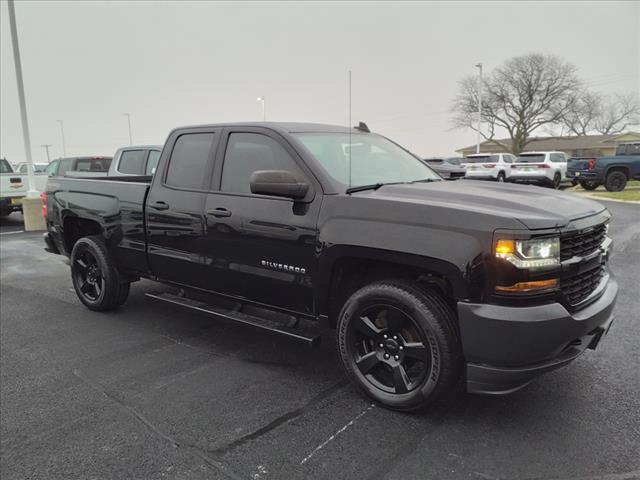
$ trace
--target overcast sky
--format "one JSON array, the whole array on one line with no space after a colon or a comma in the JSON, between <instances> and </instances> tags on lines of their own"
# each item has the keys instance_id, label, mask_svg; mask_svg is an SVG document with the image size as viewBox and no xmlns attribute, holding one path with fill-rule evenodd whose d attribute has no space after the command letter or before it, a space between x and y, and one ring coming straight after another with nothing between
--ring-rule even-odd
<instances>
[{"instance_id":1,"label":"overcast sky","mask_svg":"<svg viewBox=\"0 0 640 480\"><path fill-rule=\"evenodd\" d=\"M267 120L347 124L348 70L353 70L353 122L366 121L373 130L387 135L420 155L453 154L454 150L476 142L473 131L451 131L449 109L459 78L475 72L474 64L482 61L488 71L512 56L534 52L558 54L578 66L581 77L595 89L608 92L640 92L640 2L498 2L402 3L398 2L270 3L177 2L15 1L34 161L46 160L43 144L52 144L52 158L63 155L57 119L64 119L67 154L112 154L117 147L128 144L126 112L131 114L134 143L162 144L172 127L192 124L262 119L257 96L267 97ZM14 163L24 159L24 154L6 0L1 0L1 155Z\"/></svg>"}]
</instances>

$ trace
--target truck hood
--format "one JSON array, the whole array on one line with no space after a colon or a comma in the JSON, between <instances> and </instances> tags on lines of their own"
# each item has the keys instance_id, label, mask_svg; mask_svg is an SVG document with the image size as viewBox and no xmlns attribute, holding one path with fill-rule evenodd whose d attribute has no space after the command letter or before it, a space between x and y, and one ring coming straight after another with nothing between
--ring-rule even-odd
<instances>
[{"instance_id":1,"label":"truck hood","mask_svg":"<svg viewBox=\"0 0 640 480\"><path fill-rule=\"evenodd\" d=\"M455 182L438 181L440 182L387 185L375 191L358 193L363 195L367 194L392 201L408 202L452 208L481 214L519 220L526 228L533 230L566 226L570 221L594 215L603 211L605 207L595 201L573 194L547 188L534 186L471 180L460 180Z\"/></svg>"}]
</instances>

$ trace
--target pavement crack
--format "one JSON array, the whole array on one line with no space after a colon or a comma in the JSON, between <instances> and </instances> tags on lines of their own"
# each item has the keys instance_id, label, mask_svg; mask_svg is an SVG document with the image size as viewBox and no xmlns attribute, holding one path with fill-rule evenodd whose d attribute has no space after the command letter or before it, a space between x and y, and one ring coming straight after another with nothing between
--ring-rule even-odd
<instances>
[{"instance_id":1,"label":"pavement crack","mask_svg":"<svg viewBox=\"0 0 640 480\"><path fill-rule=\"evenodd\" d=\"M74 369L73 374L90 387L129 413L153 433L170 444L173 448L179 448L184 450L204 461L207 465L233 480L240 480L242 477L229 470L225 465L211 457L196 446L184 443L163 432L142 414L131 406L127 404L125 400L115 393L110 391L102 385L90 378L78 369Z\"/></svg>"},{"instance_id":2,"label":"pavement crack","mask_svg":"<svg viewBox=\"0 0 640 480\"><path fill-rule=\"evenodd\" d=\"M248 442L256 439L272 431L281 426L290 422L304 414L311 408L347 385L349 380L343 378L341 381L322 391L304 405L277 418L266 425L223 446L212 450L207 450L211 453L220 454L224 454Z\"/></svg>"}]
</instances>

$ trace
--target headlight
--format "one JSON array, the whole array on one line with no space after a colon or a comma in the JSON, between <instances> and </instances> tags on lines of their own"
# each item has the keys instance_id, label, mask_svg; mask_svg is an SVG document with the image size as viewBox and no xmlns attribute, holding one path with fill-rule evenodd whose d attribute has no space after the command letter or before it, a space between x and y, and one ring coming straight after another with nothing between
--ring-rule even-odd
<instances>
[{"instance_id":1,"label":"headlight","mask_svg":"<svg viewBox=\"0 0 640 480\"><path fill-rule=\"evenodd\" d=\"M525 240L500 239L496 242L495 252L496 257L504 259L508 261L519 268L526 269L531 269L559 265L560 261L560 242L559 237L549 237L545 238Z\"/></svg>"}]
</instances>

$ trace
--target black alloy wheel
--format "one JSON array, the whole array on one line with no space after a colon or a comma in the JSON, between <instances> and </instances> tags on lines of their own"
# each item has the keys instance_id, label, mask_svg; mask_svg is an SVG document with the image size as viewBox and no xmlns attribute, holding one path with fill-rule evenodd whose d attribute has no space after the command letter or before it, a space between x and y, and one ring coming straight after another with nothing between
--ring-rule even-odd
<instances>
[{"instance_id":1,"label":"black alloy wheel","mask_svg":"<svg viewBox=\"0 0 640 480\"><path fill-rule=\"evenodd\" d=\"M554 175L552 183L552 187L555 189L559 189L561 182L561 174L558 172L557 171Z\"/></svg>"},{"instance_id":2,"label":"black alloy wheel","mask_svg":"<svg viewBox=\"0 0 640 480\"><path fill-rule=\"evenodd\" d=\"M497 182L505 182L505 173L503 172L499 172L497 179Z\"/></svg>"},{"instance_id":3,"label":"black alloy wheel","mask_svg":"<svg viewBox=\"0 0 640 480\"><path fill-rule=\"evenodd\" d=\"M583 180L579 181L581 187L585 190L591 191L597 189L600 184L600 183L595 181L589 180Z\"/></svg>"},{"instance_id":4,"label":"black alloy wheel","mask_svg":"<svg viewBox=\"0 0 640 480\"><path fill-rule=\"evenodd\" d=\"M70 258L72 282L77 295L81 302L88 308L95 311L104 311L114 309L126 302L130 288L130 281L126 279L120 274L115 265L116 263L110 250L101 236L95 235L87 237L80 238L73 247Z\"/></svg>"},{"instance_id":5,"label":"black alloy wheel","mask_svg":"<svg viewBox=\"0 0 640 480\"><path fill-rule=\"evenodd\" d=\"M627 176L624 172L620 171L613 171L608 173L605 180L605 187L607 191L612 192L617 192L622 191L625 189L627 182Z\"/></svg>"},{"instance_id":6,"label":"black alloy wheel","mask_svg":"<svg viewBox=\"0 0 640 480\"><path fill-rule=\"evenodd\" d=\"M421 384L431 368L429 343L414 320L407 314L393 305L377 304L364 308L350 326L347 342L351 347L351 360L363 378L376 388L386 393L399 394L408 393Z\"/></svg>"},{"instance_id":7,"label":"black alloy wheel","mask_svg":"<svg viewBox=\"0 0 640 480\"><path fill-rule=\"evenodd\" d=\"M91 252L84 250L74 260L74 264L73 273L75 282L79 287L80 294L84 296L89 302L97 302L104 293L105 287L105 280L98 263L96 259Z\"/></svg>"},{"instance_id":8,"label":"black alloy wheel","mask_svg":"<svg viewBox=\"0 0 640 480\"><path fill-rule=\"evenodd\" d=\"M393 279L371 283L354 292L346 301L339 314L337 328L337 340L341 359L348 377L363 393L387 408L404 411L416 410L425 407L452 390L460 381L463 365L463 360L455 314L440 293L416 282L403 279Z\"/></svg>"}]
</instances>

